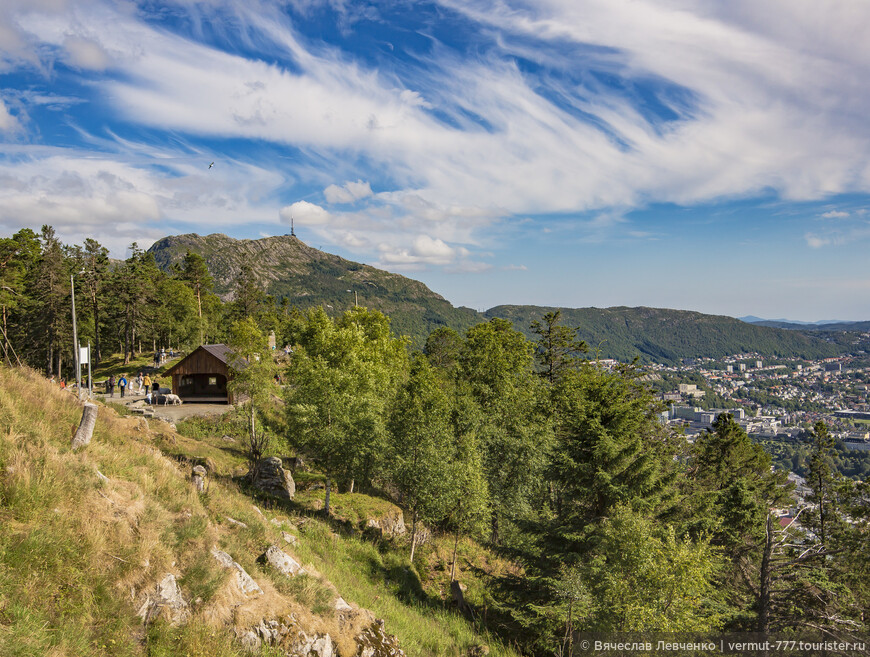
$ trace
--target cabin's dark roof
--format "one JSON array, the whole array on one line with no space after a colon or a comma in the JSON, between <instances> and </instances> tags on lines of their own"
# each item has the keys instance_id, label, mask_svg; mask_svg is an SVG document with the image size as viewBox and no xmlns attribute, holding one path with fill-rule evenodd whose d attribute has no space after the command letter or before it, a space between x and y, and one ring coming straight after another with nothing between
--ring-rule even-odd
<instances>
[{"instance_id":1,"label":"cabin's dark roof","mask_svg":"<svg viewBox=\"0 0 870 657\"><path fill-rule=\"evenodd\" d=\"M202 345L201 348L205 350L225 364L229 365L229 361L231 349L225 344L212 344L210 345Z\"/></svg>"},{"instance_id":2,"label":"cabin's dark roof","mask_svg":"<svg viewBox=\"0 0 870 657\"><path fill-rule=\"evenodd\" d=\"M232 350L228 345L220 343L221 344L202 345L188 355L163 373L165 375L171 375L173 371L194 354L201 349L205 351L224 364L230 369L240 370L246 368L248 363L244 358L232 358Z\"/></svg>"}]
</instances>

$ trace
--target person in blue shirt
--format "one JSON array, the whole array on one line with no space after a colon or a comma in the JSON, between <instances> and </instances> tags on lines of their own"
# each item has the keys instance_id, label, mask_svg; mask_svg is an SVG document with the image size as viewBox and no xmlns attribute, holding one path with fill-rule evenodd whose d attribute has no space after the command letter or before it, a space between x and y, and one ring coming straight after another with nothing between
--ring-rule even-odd
<instances>
[{"instance_id":1,"label":"person in blue shirt","mask_svg":"<svg viewBox=\"0 0 870 657\"><path fill-rule=\"evenodd\" d=\"M120 392L120 398L124 398L125 394L125 390L127 386L127 381L126 377L123 373L118 381Z\"/></svg>"}]
</instances>

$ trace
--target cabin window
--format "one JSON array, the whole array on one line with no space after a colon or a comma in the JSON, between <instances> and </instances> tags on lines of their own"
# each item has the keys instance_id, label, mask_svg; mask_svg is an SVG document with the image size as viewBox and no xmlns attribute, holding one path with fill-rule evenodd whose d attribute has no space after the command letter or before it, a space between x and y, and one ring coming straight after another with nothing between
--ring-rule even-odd
<instances>
[{"instance_id":1,"label":"cabin window","mask_svg":"<svg viewBox=\"0 0 870 657\"><path fill-rule=\"evenodd\" d=\"M211 386L217 386L217 377L211 377L211 375L208 379L208 385Z\"/></svg>"}]
</instances>

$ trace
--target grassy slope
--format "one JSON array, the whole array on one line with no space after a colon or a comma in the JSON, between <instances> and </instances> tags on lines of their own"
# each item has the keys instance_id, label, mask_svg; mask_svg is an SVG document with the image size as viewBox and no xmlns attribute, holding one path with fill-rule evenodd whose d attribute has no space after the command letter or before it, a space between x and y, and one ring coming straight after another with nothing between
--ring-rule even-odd
<instances>
[{"instance_id":1,"label":"grassy slope","mask_svg":"<svg viewBox=\"0 0 870 657\"><path fill-rule=\"evenodd\" d=\"M245 626L244 606L233 611L227 599L227 575L208 554L214 544L232 554L264 588L272 617L295 610L315 630L329 632L347 652L348 637L342 636L330 604L338 594L386 619L387 631L396 634L408 655L460 655L483 640L489 642L494 655L514 654L477 634L467 622L432 597L414 592L415 572L404 560L405 545L377 544L333 531L341 527L313 517L303 503L259 512L230 476L245 469L239 447L218 437L185 438L163 423L118 417L113 410L102 406L92 445L74 454L68 446L82 411L73 398L30 371L0 369L0 655L242 655L227 629L234 622ZM144 591L169 572L176 574L185 598L192 602L193 620L178 629L160 621L146 631L135 614ZM288 581L264 570L255 560L270 543L281 545L282 528L299 535L297 548L287 548L313 575ZM189 482L189 461L195 458L209 461L214 470L207 495L196 495ZM362 496L353 505L337 496L338 507L376 507L386 502ZM230 525L227 516L248 524L247 530ZM278 527L271 519L290 523Z\"/></svg>"}]
</instances>

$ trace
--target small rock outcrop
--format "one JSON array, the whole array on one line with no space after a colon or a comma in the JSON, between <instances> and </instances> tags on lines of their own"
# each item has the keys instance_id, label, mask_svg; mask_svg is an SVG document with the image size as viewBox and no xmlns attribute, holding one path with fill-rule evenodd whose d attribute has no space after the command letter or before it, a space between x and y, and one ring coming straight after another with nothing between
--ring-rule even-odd
<instances>
[{"instance_id":1,"label":"small rock outcrop","mask_svg":"<svg viewBox=\"0 0 870 657\"><path fill-rule=\"evenodd\" d=\"M263 592L259 585L254 581L241 565L234 561L232 557L227 553L215 548L212 549L211 553L222 566L236 571L236 581L240 590L247 595L254 593L263 594Z\"/></svg>"},{"instance_id":2,"label":"small rock outcrop","mask_svg":"<svg viewBox=\"0 0 870 657\"><path fill-rule=\"evenodd\" d=\"M258 560L262 563L270 565L280 572L289 577L307 573L298 562L289 555L282 551L279 547L272 545L266 551Z\"/></svg>"},{"instance_id":3,"label":"small rock outcrop","mask_svg":"<svg viewBox=\"0 0 870 657\"><path fill-rule=\"evenodd\" d=\"M269 495L286 500L292 500L295 495L296 489L291 473L283 468L281 459L277 457L269 457L258 461L254 470L251 482L254 487Z\"/></svg>"},{"instance_id":4,"label":"small rock outcrop","mask_svg":"<svg viewBox=\"0 0 870 657\"><path fill-rule=\"evenodd\" d=\"M466 618L473 618L473 610L466 600L464 594L467 589L466 586L455 580L450 582L451 596L458 609Z\"/></svg>"},{"instance_id":5,"label":"small rock outcrop","mask_svg":"<svg viewBox=\"0 0 870 657\"><path fill-rule=\"evenodd\" d=\"M193 467L191 476L193 485L198 493L205 493L205 483L207 475L207 471L205 467L201 465L197 465Z\"/></svg>"},{"instance_id":6,"label":"small rock outcrop","mask_svg":"<svg viewBox=\"0 0 870 657\"><path fill-rule=\"evenodd\" d=\"M191 615L187 603L183 598L175 576L170 573L165 576L147 595L137 614L146 626L150 624L159 618L164 617L171 625L178 625L187 621Z\"/></svg>"},{"instance_id":7,"label":"small rock outcrop","mask_svg":"<svg viewBox=\"0 0 870 657\"><path fill-rule=\"evenodd\" d=\"M362 630L355 638L358 647L357 657L405 657L405 654L398 644L396 637L386 633L383 620L378 619L367 627Z\"/></svg>"},{"instance_id":8,"label":"small rock outcrop","mask_svg":"<svg viewBox=\"0 0 870 657\"><path fill-rule=\"evenodd\" d=\"M332 657L336 654L332 639L329 634L308 634L298 626L292 615L284 620L271 620L263 619L255 626L242 630L236 630L237 638L243 646L253 651L259 650L264 645L280 647L287 655L298 655L306 657Z\"/></svg>"},{"instance_id":9,"label":"small rock outcrop","mask_svg":"<svg viewBox=\"0 0 870 657\"><path fill-rule=\"evenodd\" d=\"M383 537L390 538L403 535L407 532L402 511L398 507L394 507L385 514L379 518L369 518L366 523L366 529L375 531Z\"/></svg>"}]
</instances>

